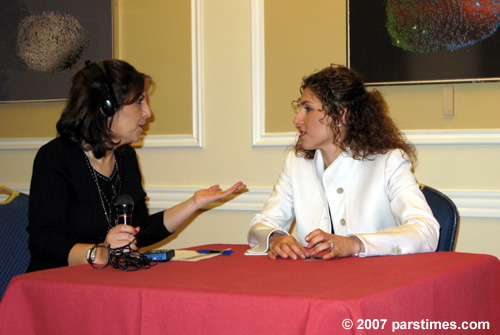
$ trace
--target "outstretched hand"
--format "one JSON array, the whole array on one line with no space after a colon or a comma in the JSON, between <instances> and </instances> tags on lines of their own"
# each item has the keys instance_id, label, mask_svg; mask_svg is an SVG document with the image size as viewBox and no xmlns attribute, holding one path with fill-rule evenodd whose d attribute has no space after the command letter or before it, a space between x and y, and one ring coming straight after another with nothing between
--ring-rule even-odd
<instances>
[{"instance_id":1,"label":"outstretched hand","mask_svg":"<svg viewBox=\"0 0 500 335\"><path fill-rule=\"evenodd\" d=\"M218 201L238 191L246 188L246 185L241 182L237 182L236 184L224 191L221 190L219 185L214 185L206 189L199 190L195 192L194 196L194 200L196 204L199 209L214 202Z\"/></svg>"},{"instance_id":2,"label":"outstretched hand","mask_svg":"<svg viewBox=\"0 0 500 335\"><path fill-rule=\"evenodd\" d=\"M173 232L177 230L179 226L185 222L198 210L212 203L222 199L242 189L246 188L246 185L241 182L239 182L223 192L218 185L214 185L206 189L196 191L192 197L185 201L164 211L164 222L165 226L169 232Z\"/></svg>"}]
</instances>

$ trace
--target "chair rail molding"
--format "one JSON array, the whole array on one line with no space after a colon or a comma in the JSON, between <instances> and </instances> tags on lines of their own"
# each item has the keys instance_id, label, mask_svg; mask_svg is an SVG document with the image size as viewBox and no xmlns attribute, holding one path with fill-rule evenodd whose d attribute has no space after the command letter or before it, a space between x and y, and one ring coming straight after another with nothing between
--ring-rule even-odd
<instances>
[{"instance_id":1,"label":"chair rail molding","mask_svg":"<svg viewBox=\"0 0 500 335\"><path fill-rule=\"evenodd\" d=\"M465 190L441 189L438 189L447 196L454 202L458 209L460 217L481 218L500 218L500 190ZM249 211L259 213L272 191L272 187L249 187L248 191L231 196L227 201L215 203L205 208L220 211ZM148 203L149 207L152 212L170 208L191 197L197 190L206 188L206 186L193 187L189 186L146 186L145 189L148 195ZM29 194L29 185L5 185L5 186L23 193Z\"/></svg>"},{"instance_id":2,"label":"chair rail molding","mask_svg":"<svg viewBox=\"0 0 500 335\"><path fill-rule=\"evenodd\" d=\"M500 190L443 190L439 190L450 197L457 207L461 217L488 218L500 218ZM272 187L249 187L248 191L237 195L233 197L228 201L216 203L206 209L233 211L247 211L260 212L272 191ZM203 186L197 187L177 187L151 186L145 188L149 198L149 205L151 209L159 210L171 207L189 198L198 190L204 188Z\"/></svg>"},{"instance_id":3,"label":"chair rail molding","mask_svg":"<svg viewBox=\"0 0 500 335\"><path fill-rule=\"evenodd\" d=\"M295 143L297 132L270 133L266 133L265 124L265 39L264 0L251 0L251 39L252 61L252 86L253 146L257 147L266 146L288 146ZM500 129L466 129L452 130L439 129L435 130L402 130L409 141L416 145L441 145L464 144L500 144Z\"/></svg>"},{"instance_id":4,"label":"chair rail molding","mask_svg":"<svg viewBox=\"0 0 500 335\"><path fill-rule=\"evenodd\" d=\"M139 146L146 148L192 147L203 147L204 143L203 138L203 73L202 65L203 63L202 40L202 0L191 0L191 46L192 50L191 55L192 77L192 134L152 135L144 136ZM0 150L38 149L50 140L50 138L0 138Z\"/></svg>"}]
</instances>

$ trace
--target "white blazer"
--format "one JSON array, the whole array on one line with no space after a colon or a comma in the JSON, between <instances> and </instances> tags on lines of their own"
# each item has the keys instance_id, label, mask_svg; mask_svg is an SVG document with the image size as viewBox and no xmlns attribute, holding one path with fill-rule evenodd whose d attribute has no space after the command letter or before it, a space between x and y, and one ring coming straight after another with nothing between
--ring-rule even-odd
<instances>
[{"instance_id":1,"label":"white blazer","mask_svg":"<svg viewBox=\"0 0 500 335\"><path fill-rule=\"evenodd\" d=\"M299 242L305 246L305 235L318 228L331 234L330 212L335 234L344 236L355 235L362 241L365 247L365 256L405 254L436 251L438 243L440 227L425 199L413 174L411 162L405 153L399 150L392 150L385 154L374 156L372 160L355 160L349 153L343 152L324 172L324 164L321 151L317 150L313 161L296 157L295 152L290 152L286 158L283 170L274 188L261 213L252 218L248 235L248 241L251 248L249 252L263 253L268 251L269 234L276 232L287 234L295 217Z\"/></svg>"}]
</instances>

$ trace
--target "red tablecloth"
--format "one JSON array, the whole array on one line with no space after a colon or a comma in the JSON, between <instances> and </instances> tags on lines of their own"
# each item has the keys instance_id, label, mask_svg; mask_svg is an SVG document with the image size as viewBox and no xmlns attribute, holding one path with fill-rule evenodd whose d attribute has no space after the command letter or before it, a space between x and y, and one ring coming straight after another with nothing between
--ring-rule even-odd
<instances>
[{"instance_id":1,"label":"red tablecloth","mask_svg":"<svg viewBox=\"0 0 500 335\"><path fill-rule=\"evenodd\" d=\"M133 272L125 272L109 267L103 270L96 270L87 265L75 266L31 273L15 277L10 284L0 305L0 334L135 334L323 334L500 334L500 261L495 257L487 255L445 252L397 256L339 259L327 261L282 260L272 261L263 256L244 256L247 245L210 245L199 248L221 249L230 248L236 252L230 256L221 256L196 262L171 262L160 263L150 269ZM437 321L446 327L446 323L460 327L465 320L471 328L490 328L486 330L434 330ZM353 322L352 328L346 330L347 318ZM394 327L410 328L405 330L393 330Z\"/></svg>"}]
</instances>

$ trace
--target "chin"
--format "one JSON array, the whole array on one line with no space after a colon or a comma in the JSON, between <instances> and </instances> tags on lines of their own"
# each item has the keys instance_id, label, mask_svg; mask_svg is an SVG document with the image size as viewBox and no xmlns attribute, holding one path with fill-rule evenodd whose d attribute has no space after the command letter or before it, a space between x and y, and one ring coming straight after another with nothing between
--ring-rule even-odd
<instances>
[{"instance_id":1,"label":"chin","mask_svg":"<svg viewBox=\"0 0 500 335\"><path fill-rule=\"evenodd\" d=\"M314 150L317 148L309 145L305 145L303 142L301 145L302 149L307 150Z\"/></svg>"}]
</instances>

